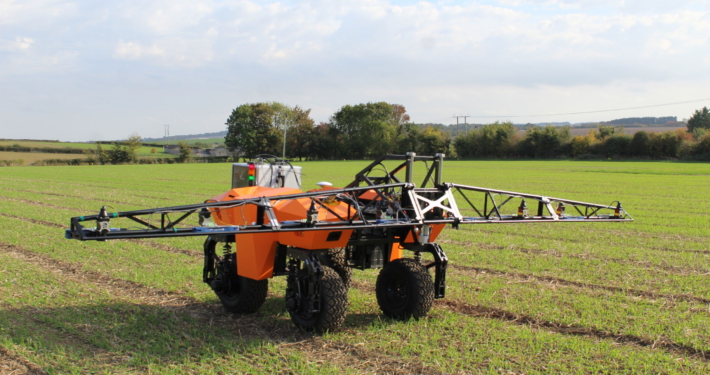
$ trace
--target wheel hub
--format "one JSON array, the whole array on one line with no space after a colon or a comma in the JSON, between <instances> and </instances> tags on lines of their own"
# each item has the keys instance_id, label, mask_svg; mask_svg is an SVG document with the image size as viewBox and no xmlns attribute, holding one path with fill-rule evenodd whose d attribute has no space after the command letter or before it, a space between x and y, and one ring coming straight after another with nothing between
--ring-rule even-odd
<instances>
[{"instance_id":1,"label":"wheel hub","mask_svg":"<svg viewBox=\"0 0 710 375\"><path fill-rule=\"evenodd\" d=\"M386 294L389 301L395 306L400 307L404 305L407 300L408 290L406 282L404 279L397 277L399 278L393 278L387 282Z\"/></svg>"}]
</instances>

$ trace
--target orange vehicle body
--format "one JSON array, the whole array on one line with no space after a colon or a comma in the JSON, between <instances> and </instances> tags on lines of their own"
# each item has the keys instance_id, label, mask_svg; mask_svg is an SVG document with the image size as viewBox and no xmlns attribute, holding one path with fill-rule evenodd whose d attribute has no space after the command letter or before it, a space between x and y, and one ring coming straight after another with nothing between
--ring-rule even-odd
<instances>
[{"instance_id":1,"label":"orange vehicle body","mask_svg":"<svg viewBox=\"0 0 710 375\"><path fill-rule=\"evenodd\" d=\"M277 247L279 244L308 250L318 250L348 246L353 230L321 231L291 231L235 235L238 275L256 280L272 278ZM258 186L231 189L207 202L221 202L254 198L269 197L302 193L298 188L274 188ZM234 226L251 225L257 221L257 208L253 205L243 205L238 207L211 209L213 220L218 225L230 225ZM272 200L274 211L279 222L304 220L311 205L311 198L292 200ZM333 200L330 204L326 198L323 203L332 211L344 218L356 215L355 210L347 204ZM410 231L408 235L403 241L393 243L390 260L402 258L402 248L400 243L411 243L417 241ZM318 211L318 221L341 221L336 216L321 207ZM431 227L430 241L434 241L446 224L436 224ZM362 195L376 200L377 195L374 191L369 191ZM324 191L337 189L330 186L312 191ZM268 223L267 217L264 222Z\"/></svg>"}]
</instances>

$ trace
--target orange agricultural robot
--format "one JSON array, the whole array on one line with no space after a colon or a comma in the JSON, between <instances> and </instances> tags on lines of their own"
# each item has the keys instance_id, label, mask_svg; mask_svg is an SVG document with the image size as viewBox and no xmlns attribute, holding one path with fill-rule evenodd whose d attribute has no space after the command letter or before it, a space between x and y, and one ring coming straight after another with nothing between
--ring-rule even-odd
<instances>
[{"instance_id":1,"label":"orange agricultural robot","mask_svg":"<svg viewBox=\"0 0 710 375\"><path fill-rule=\"evenodd\" d=\"M381 268L376 283L376 297L383 314L396 319L420 318L427 314L436 298L445 298L447 257L435 240L446 225L499 224L596 222L624 222L633 220L618 202L606 205L443 182L442 176L444 155L424 156L408 153L404 155L383 155L355 176L355 180L344 188L334 188L327 182L318 183L319 189L301 191L301 168L277 157L261 155L250 162L233 164L232 189L201 204L109 213L104 205L97 215L73 217L66 238L88 240L205 236L203 281L211 287L227 310L236 313L256 312L266 299L269 279L275 276L287 276L285 305L294 323L305 330L320 332L338 329L344 320L347 307L347 295L352 269ZM426 174L419 187L414 184L414 166L424 163ZM117 219L140 225L140 229L114 227ZM388 170L383 162L390 160L401 161L394 169ZM186 224L185 219L196 216L198 224ZM528 203L534 211L529 213Z\"/></svg>"}]
</instances>

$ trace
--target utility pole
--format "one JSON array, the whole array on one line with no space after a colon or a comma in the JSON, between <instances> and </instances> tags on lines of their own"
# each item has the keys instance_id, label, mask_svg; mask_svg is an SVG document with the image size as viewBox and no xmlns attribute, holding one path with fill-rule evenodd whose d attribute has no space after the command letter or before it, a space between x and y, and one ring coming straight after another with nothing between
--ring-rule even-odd
<instances>
[{"instance_id":1,"label":"utility pole","mask_svg":"<svg viewBox=\"0 0 710 375\"><path fill-rule=\"evenodd\" d=\"M461 116L464 120L465 129L467 127L467 123L466 121L467 117L472 117L469 115L464 116L462 115L455 115L452 117L455 117L457 121L456 136L460 135L459 134L459 119Z\"/></svg>"},{"instance_id":2,"label":"utility pole","mask_svg":"<svg viewBox=\"0 0 710 375\"><path fill-rule=\"evenodd\" d=\"M169 137L169 126L170 126L169 124L165 124L164 127L164 137L167 138Z\"/></svg>"}]
</instances>

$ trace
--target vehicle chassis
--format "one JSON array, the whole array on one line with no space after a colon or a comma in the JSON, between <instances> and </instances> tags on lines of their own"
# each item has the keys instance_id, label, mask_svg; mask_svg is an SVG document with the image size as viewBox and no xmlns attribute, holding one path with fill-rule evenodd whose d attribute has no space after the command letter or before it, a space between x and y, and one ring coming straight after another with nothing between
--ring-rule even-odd
<instances>
[{"instance_id":1,"label":"vehicle chassis","mask_svg":"<svg viewBox=\"0 0 710 375\"><path fill-rule=\"evenodd\" d=\"M621 222L633 220L620 205L606 205L443 182L442 177L444 155L424 156L408 153L404 155L383 155L357 174L354 181L342 189L324 189L293 194L264 196L171 207L108 213L105 205L98 214L71 218L67 239L96 240L205 236L203 280L213 289L227 309L234 312L252 312L258 309L266 297L267 279L274 276L287 276L286 307L297 326L318 332L337 329L344 321L350 269L382 268L376 287L378 303L386 315L399 319L418 318L426 315L435 298L445 298L448 257L435 240L446 224L458 229L460 225L584 222ZM306 237L311 232L326 232L325 240L307 248L276 242L272 256L258 260L267 263L256 274L238 264L245 264L240 245L235 252L231 248L244 235L276 234L283 235L291 231ZM255 220L241 225L208 226L210 218L224 210L255 210ZM298 200L310 203L310 208L301 220L279 220L280 212L274 207L285 202ZM420 187L415 187L414 181L414 162L424 162L428 171ZM109 221L117 218L125 218L141 225L141 229L111 228ZM198 216L200 226L177 226L193 215ZM518 201L517 214L502 214L505 206ZM389 172L383 163L389 159L403 162ZM478 216L464 216L457 203L457 196L464 199L464 210ZM538 203L534 215L528 215L526 200ZM346 215L333 209L333 203L345 207ZM327 212L328 221L317 220L318 212ZM430 253L433 261L423 262L422 254ZM95 222L95 228L87 228L82 222ZM477 206L473 194L484 199ZM411 252L412 258L403 257L403 250ZM405 177L401 181L397 174L404 169ZM434 268L433 281L427 271ZM566 214L570 207L575 211L573 215ZM222 253L218 255L217 246L222 245ZM248 250L261 253L259 247ZM384 174L375 176L380 169Z\"/></svg>"}]
</instances>

